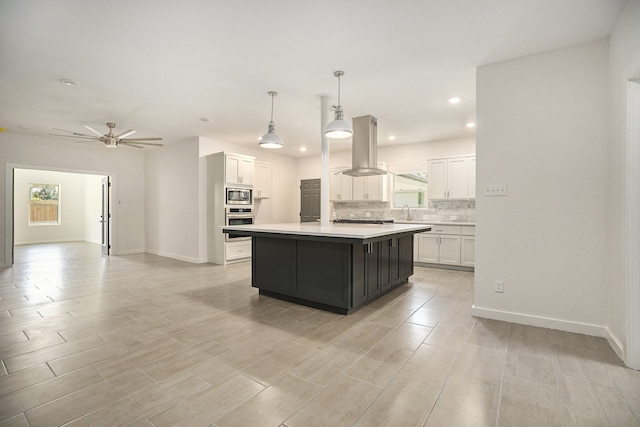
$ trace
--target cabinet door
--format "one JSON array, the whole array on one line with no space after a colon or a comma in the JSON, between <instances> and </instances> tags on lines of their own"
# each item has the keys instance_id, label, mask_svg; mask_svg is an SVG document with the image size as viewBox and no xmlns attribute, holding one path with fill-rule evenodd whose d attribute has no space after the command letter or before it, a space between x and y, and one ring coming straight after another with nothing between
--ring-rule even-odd
<instances>
[{"instance_id":1,"label":"cabinet door","mask_svg":"<svg viewBox=\"0 0 640 427\"><path fill-rule=\"evenodd\" d=\"M240 183L248 185L253 185L254 163L253 159L248 159L240 158L239 161L239 165L238 178Z\"/></svg>"},{"instance_id":2,"label":"cabinet door","mask_svg":"<svg viewBox=\"0 0 640 427\"><path fill-rule=\"evenodd\" d=\"M261 162L255 162L254 167L254 176L255 180L254 191L254 198L262 199L270 197L270 164Z\"/></svg>"},{"instance_id":3,"label":"cabinet door","mask_svg":"<svg viewBox=\"0 0 640 427\"><path fill-rule=\"evenodd\" d=\"M447 171L447 198L452 199L466 199L468 196L468 168L469 158L455 158L448 160Z\"/></svg>"},{"instance_id":4,"label":"cabinet door","mask_svg":"<svg viewBox=\"0 0 640 427\"><path fill-rule=\"evenodd\" d=\"M235 184L239 183L240 162L240 158L231 155L227 155L225 158L225 182L228 183Z\"/></svg>"},{"instance_id":5,"label":"cabinet door","mask_svg":"<svg viewBox=\"0 0 640 427\"><path fill-rule=\"evenodd\" d=\"M366 244L366 273L365 280L367 285L368 299L378 295L381 291L380 285L379 268L379 262L380 242L375 243Z\"/></svg>"},{"instance_id":6,"label":"cabinet door","mask_svg":"<svg viewBox=\"0 0 640 427\"><path fill-rule=\"evenodd\" d=\"M470 157L468 164L468 198L473 199L477 198L476 197L476 157Z\"/></svg>"},{"instance_id":7,"label":"cabinet door","mask_svg":"<svg viewBox=\"0 0 640 427\"><path fill-rule=\"evenodd\" d=\"M329 186L330 200L353 200L352 191L352 183L353 179L349 176L341 173L335 173L340 170L330 170L329 177Z\"/></svg>"},{"instance_id":8,"label":"cabinet door","mask_svg":"<svg viewBox=\"0 0 640 427\"><path fill-rule=\"evenodd\" d=\"M354 200L367 200L367 177L352 177L352 187L353 191L352 198Z\"/></svg>"},{"instance_id":9,"label":"cabinet door","mask_svg":"<svg viewBox=\"0 0 640 427\"><path fill-rule=\"evenodd\" d=\"M439 263L444 264L460 265L460 236L448 235L439 235L439 251L438 255Z\"/></svg>"},{"instance_id":10,"label":"cabinet door","mask_svg":"<svg viewBox=\"0 0 640 427\"><path fill-rule=\"evenodd\" d=\"M428 161L428 195L429 199L442 199L446 198L447 184L447 159L441 159L439 160L432 160Z\"/></svg>"},{"instance_id":11,"label":"cabinet door","mask_svg":"<svg viewBox=\"0 0 640 427\"><path fill-rule=\"evenodd\" d=\"M461 265L467 266L471 266L471 267L475 266L475 237L471 236L461 236Z\"/></svg>"},{"instance_id":12,"label":"cabinet door","mask_svg":"<svg viewBox=\"0 0 640 427\"><path fill-rule=\"evenodd\" d=\"M425 233L415 234L418 239L418 248L419 255L418 260L419 262L438 263L438 235L428 234Z\"/></svg>"}]
</instances>

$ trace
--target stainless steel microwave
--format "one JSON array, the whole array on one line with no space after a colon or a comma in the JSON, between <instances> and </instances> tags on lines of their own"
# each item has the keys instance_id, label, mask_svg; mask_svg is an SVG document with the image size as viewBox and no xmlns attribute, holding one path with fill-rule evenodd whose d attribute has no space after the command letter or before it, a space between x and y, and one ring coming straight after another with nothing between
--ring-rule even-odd
<instances>
[{"instance_id":1,"label":"stainless steel microwave","mask_svg":"<svg viewBox=\"0 0 640 427\"><path fill-rule=\"evenodd\" d=\"M252 205L252 189L242 188L226 188L226 205Z\"/></svg>"}]
</instances>

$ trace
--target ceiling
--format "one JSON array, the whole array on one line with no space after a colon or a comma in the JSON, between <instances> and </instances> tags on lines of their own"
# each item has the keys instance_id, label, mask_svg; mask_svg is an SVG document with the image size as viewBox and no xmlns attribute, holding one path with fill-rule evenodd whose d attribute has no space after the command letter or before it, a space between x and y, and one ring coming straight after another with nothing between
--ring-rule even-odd
<instances>
[{"instance_id":1,"label":"ceiling","mask_svg":"<svg viewBox=\"0 0 640 427\"><path fill-rule=\"evenodd\" d=\"M378 144L402 144L474 136L474 130L464 126L475 119L475 71L478 66L604 38L608 35L627 0L383 0L323 0L205 0L199 1L105 0L0 0L0 127L8 129L0 137L7 140L12 134L47 135L52 127L85 133L84 124L106 133L106 121L117 122L116 132L137 129L136 137L162 136L167 144L200 135L227 142L257 146L258 137L267 132L271 106L270 89L276 92L274 117L277 132L286 143L280 153L292 156L315 154L320 151L320 94L338 95L334 70L346 71L341 80L341 102L347 120L369 113L378 119ZM349 149L351 140L330 142L333 151ZM454 106L446 101L455 95L462 101ZM63 85L61 79L76 81L78 86Z\"/></svg>"}]
</instances>

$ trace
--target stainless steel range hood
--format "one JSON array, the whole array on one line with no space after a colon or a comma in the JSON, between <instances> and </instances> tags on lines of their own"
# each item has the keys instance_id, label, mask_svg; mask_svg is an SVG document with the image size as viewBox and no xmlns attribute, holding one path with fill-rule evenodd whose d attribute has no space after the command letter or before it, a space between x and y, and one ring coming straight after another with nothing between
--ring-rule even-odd
<instances>
[{"instance_id":1,"label":"stainless steel range hood","mask_svg":"<svg viewBox=\"0 0 640 427\"><path fill-rule=\"evenodd\" d=\"M386 175L388 171L377 168L377 119L370 115L354 118L352 119L354 133L352 139L352 169L344 171L341 173L356 177L378 175Z\"/></svg>"}]
</instances>

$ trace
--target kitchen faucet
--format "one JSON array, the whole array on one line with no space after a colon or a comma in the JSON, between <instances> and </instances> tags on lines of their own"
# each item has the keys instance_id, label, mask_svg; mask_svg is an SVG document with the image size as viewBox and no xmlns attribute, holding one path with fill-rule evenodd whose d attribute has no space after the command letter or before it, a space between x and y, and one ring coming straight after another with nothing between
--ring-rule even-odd
<instances>
[{"instance_id":1,"label":"kitchen faucet","mask_svg":"<svg viewBox=\"0 0 640 427\"><path fill-rule=\"evenodd\" d=\"M409 221L413 219L412 215L410 213L410 208L406 203L402 208L401 213L403 213L406 206L407 210L407 221Z\"/></svg>"}]
</instances>

